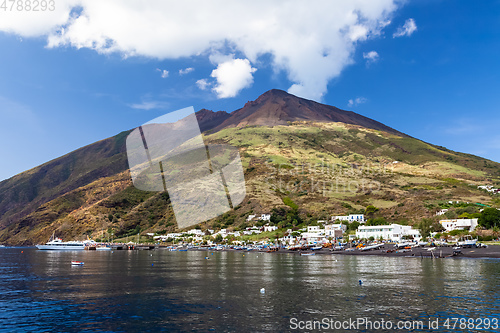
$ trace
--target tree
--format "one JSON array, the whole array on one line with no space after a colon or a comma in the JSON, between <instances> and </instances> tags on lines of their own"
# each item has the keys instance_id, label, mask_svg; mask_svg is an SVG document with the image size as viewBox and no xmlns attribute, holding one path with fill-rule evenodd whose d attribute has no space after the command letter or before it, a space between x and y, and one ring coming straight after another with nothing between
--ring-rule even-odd
<instances>
[{"instance_id":1,"label":"tree","mask_svg":"<svg viewBox=\"0 0 500 333\"><path fill-rule=\"evenodd\" d=\"M375 217L377 218L372 218L367 221L366 224L368 226L386 225L387 223L386 219L382 217Z\"/></svg>"},{"instance_id":2,"label":"tree","mask_svg":"<svg viewBox=\"0 0 500 333\"><path fill-rule=\"evenodd\" d=\"M358 228L360 224L359 222L355 221L351 223L348 223L347 227L347 231L348 230L356 231Z\"/></svg>"},{"instance_id":3,"label":"tree","mask_svg":"<svg viewBox=\"0 0 500 333\"><path fill-rule=\"evenodd\" d=\"M442 232L446 230L442 225L442 224L436 221L434 221L434 222L431 226L432 229L431 232Z\"/></svg>"},{"instance_id":4,"label":"tree","mask_svg":"<svg viewBox=\"0 0 500 333\"><path fill-rule=\"evenodd\" d=\"M366 207L365 211L365 215L369 216L367 217L372 217L376 211L377 212L379 210L378 208L372 205L370 205Z\"/></svg>"},{"instance_id":5,"label":"tree","mask_svg":"<svg viewBox=\"0 0 500 333\"><path fill-rule=\"evenodd\" d=\"M221 235L222 234L217 234L214 239L215 244L216 243L218 243L222 242L223 238Z\"/></svg>"},{"instance_id":6,"label":"tree","mask_svg":"<svg viewBox=\"0 0 500 333\"><path fill-rule=\"evenodd\" d=\"M417 227L419 230L422 237L425 238L429 237L431 232L434 231L432 227L434 222L432 219L427 218L423 218L417 225Z\"/></svg>"},{"instance_id":7,"label":"tree","mask_svg":"<svg viewBox=\"0 0 500 333\"><path fill-rule=\"evenodd\" d=\"M498 209L494 208L485 208L481 214L481 215L478 220L479 225L485 228L490 229L496 226L500 226L500 212Z\"/></svg>"}]
</instances>

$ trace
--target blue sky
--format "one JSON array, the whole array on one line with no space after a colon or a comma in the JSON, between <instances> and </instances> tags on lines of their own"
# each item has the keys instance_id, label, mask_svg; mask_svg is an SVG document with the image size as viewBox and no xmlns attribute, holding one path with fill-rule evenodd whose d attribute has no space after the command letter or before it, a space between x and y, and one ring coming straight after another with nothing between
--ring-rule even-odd
<instances>
[{"instance_id":1,"label":"blue sky","mask_svg":"<svg viewBox=\"0 0 500 333\"><path fill-rule=\"evenodd\" d=\"M165 113L189 106L219 110L233 111L269 89L276 88L365 115L422 140L458 151L475 154L500 162L499 106L500 102L500 1L420 1L362 0L331 3L318 1L317 8L303 8L300 1L246 4L223 5L225 1L199 2L195 12L184 4L166 1L150 1L153 11L125 7L125 2L110 0L100 2L81 0L77 8L74 1L58 2L58 9L51 13L16 12L0 9L0 132L2 160L0 164L0 179L4 179L86 145L135 127Z\"/></svg>"}]
</instances>

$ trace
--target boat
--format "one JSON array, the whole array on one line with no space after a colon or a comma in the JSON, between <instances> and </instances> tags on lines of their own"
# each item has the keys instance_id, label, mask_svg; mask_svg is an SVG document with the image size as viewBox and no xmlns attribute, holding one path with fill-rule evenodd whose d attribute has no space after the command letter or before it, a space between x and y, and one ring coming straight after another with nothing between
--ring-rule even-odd
<instances>
[{"instance_id":1,"label":"boat","mask_svg":"<svg viewBox=\"0 0 500 333\"><path fill-rule=\"evenodd\" d=\"M300 255L305 256L311 256L317 254L313 252L311 253L300 253Z\"/></svg>"},{"instance_id":2,"label":"boat","mask_svg":"<svg viewBox=\"0 0 500 333\"><path fill-rule=\"evenodd\" d=\"M111 247L104 246L100 246L95 248L97 249L95 250L100 251L111 251Z\"/></svg>"},{"instance_id":3,"label":"boat","mask_svg":"<svg viewBox=\"0 0 500 333\"><path fill-rule=\"evenodd\" d=\"M86 246L88 246L95 243L93 241L89 241L85 242L81 241L73 241L63 242L61 238L54 237L54 233L51 238L46 244L40 245L36 245L36 247L40 250L84 250Z\"/></svg>"},{"instance_id":4,"label":"boat","mask_svg":"<svg viewBox=\"0 0 500 333\"><path fill-rule=\"evenodd\" d=\"M443 247L448 247L449 245L446 241L442 240L436 240L438 241L434 241L434 243L436 246Z\"/></svg>"},{"instance_id":5,"label":"boat","mask_svg":"<svg viewBox=\"0 0 500 333\"><path fill-rule=\"evenodd\" d=\"M457 246L462 247L477 247L477 244L476 244L478 240L476 239L472 239L472 236L468 235L466 236L464 236L461 240L457 242Z\"/></svg>"},{"instance_id":6,"label":"boat","mask_svg":"<svg viewBox=\"0 0 500 333\"><path fill-rule=\"evenodd\" d=\"M317 251L322 249L324 247L320 246L316 246L318 247L311 247L312 252L313 251Z\"/></svg>"},{"instance_id":7,"label":"boat","mask_svg":"<svg viewBox=\"0 0 500 333\"><path fill-rule=\"evenodd\" d=\"M399 242L395 244L394 247L399 248L397 249L409 247L411 246L411 243L409 242Z\"/></svg>"},{"instance_id":8,"label":"boat","mask_svg":"<svg viewBox=\"0 0 500 333\"><path fill-rule=\"evenodd\" d=\"M383 244L373 244L363 247L360 248L360 251L367 251L379 249L385 245Z\"/></svg>"},{"instance_id":9,"label":"boat","mask_svg":"<svg viewBox=\"0 0 500 333\"><path fill-rule=\"evenodd\" d=\"M84 262L80 261L71 261L71 265L76 266L83 266L84 264Z\"/></svg>"}]
</instances>

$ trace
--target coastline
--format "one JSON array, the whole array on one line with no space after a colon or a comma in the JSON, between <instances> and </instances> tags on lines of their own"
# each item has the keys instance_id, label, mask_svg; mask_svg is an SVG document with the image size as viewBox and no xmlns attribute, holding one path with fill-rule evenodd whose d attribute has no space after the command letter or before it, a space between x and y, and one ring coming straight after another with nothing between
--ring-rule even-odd
<instances>
[{"instance_id":1,"label":"coastline","mask_svg":"<svg viewBox=\"0 0 500 333\"><path fill-rule=\"evenodd\" d=\"M500 258L500 245L489 245L488 248L460 248L460 254L454 256L453 253L456 250L452 247L438 247L433 251L428 251L429 247L418 247L407 250L402 250L391 252L386 251L393 249L391 246L380 250L361 251L357 249L350 251L342 250L332 251L328 248L315 251L295 251L284 249L283 248L269 253L284 254L292 254L299 255L303 254L326 255L337 255L360 256L374 256L397 257L433 258L437 259L442 258L474 258L478 259L483 258L496 259ZM202 249L193 249L190 251L196 251L219 252L229 251L245 253L250 253L254 252L263 253L267 253L267 251L261 251L254 250L250 251L244 250L227 249L221 250Z\"/></svg>"},{"instance_id":2,"label":"coastline","mask_svg":"<svg viewBox=\"0 0 500 333\"><path fill-rule=\"evenodd\" d=\"M314 255L332 255L355 256L374 256L397 257L434 258L434 259L445 258L453 258L500 259L500 245L490 245L486 248L460 248L460 253L457 255L453 255L454 247L436 247L434 251L429 251L429 247L416 247L404 250L395 250L390 244L384 248L375 250L363 251L353 248L353 250L339 250L333 251L329 248L324 248L320 250L313 251L289 250L281 248L275 251L255 250L239 250L230 248L226 248L222 250L211 249L207 248L196 248L190 249L187 251L227 252L256 253L274 253L279 254L310 255L314 253ZM135 250L166 250L171 246L152 247L148 249L142 248L136 248ZM11 249L16 248L23 249L32 248L37 249L33 246L6 246L2 249Z\"/></svg>"}]
</instances>

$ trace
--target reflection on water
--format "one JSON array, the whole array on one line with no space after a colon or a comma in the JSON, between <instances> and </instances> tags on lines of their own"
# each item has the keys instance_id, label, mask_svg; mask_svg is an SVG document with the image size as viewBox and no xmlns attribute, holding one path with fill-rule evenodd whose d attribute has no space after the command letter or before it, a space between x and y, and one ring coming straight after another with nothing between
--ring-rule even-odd
<instances>
[{"instance_id":1,"label":"reflection on water","mask_svg":"<svg viewBox=\"0 0 500 333\"><path fill-rule=\"evenodd\" d=\"M442 259L396 258L369 256L315 256L303 257L291 254L272 254L252 252L196 252L134 251L97 252L91 251L57 252L28 249L0 249L0 331L94 331L98 330L123 332L208 330L223 331L288 331L291 317L301 320L320 320L325 317L341 320L361 317L390 320L423 320L452 317L481 318L498 316L500 308L498 286L500 274L500 261L476 259ZM84 267L70 266L70 260L85 261ZM258 291L265 287L264 295Z\"/></svg>"}]
</instances>

